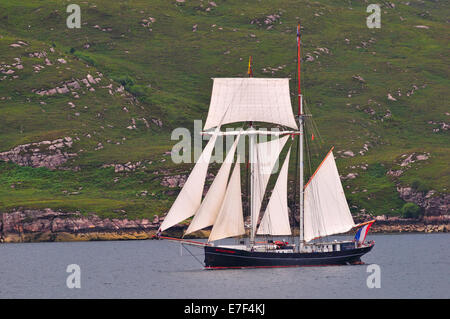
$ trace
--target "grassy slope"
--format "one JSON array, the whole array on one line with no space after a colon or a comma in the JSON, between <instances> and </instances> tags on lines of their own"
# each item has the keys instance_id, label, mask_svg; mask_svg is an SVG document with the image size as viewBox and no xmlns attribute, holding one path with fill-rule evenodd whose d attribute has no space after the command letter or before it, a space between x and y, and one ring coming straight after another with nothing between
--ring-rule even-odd
<instances>
[{"instance_id":1,"label":"grassy slope","mask_svg":"<svg viewBox=\"0 0 450 319\"><path fill-rule=\"evenodd\" d=\"M395 8L382 7L382 29L368 29L365 23L367 6L359 1L236 1L216 1L217 8L205 1L186 1L183 5L172 1L85 1L81 3L82 29L69 29L65 27L67 1L26 1L0 3L0 64L13 64L16 57L21 57L24 69L0 82L0 123L0 151L6 151L17 145L68 136L80 138L72 148L80 155L66 165L82 167L79 172L24 168L9 164L0 164L0 211L20 207L47 207L96 212L105 216L136 217L164 213L174 198L167 195L155 172L167 167L179 171L185 169L161 160L161 155L171 149L170 131L179 126L191 128L195 119L206 119L212 77L245 76L248 55L253 55L255 76L296 77L295 28L299 18L302 22L303 57L308 53L316 57L315 61L303 63L302 81L307 104L323 137L312 155L312 167L332 144L336 152L350 150L356 153L368 142L370 147L366 155L337 160L341 173L358 172L358 178L344 183L351 204L377 214L397 212L404 203L397 196L396 183L408 185L417 180L427 189L448 192L449 176L449 138L446 132L433 133L429 121L448 122L448 35L447 18L449 6L443 2L411 1L409 6L397 1ZM95 93L85 90L78 100L67 94L40 98L30 90L52 88L72 78L80 79L100 71L104 76ZM430 160L416 163L399 178L394 180L385 174L389 168L397 169L401 154L431 152ZM153 161L137 173L114 173L113 168L101 168L101 164L135 162L140 160ZM45 65L43 59L29 58L28 53L46 50L53 65L35 73L31 67L36 64ZM270 31L249 21L278 13L281 17ZM162 128L152 124L148 128L137 119L137 130L128 130L132 118L161 119L164 124ZM112 83L115 88L123 83L136 100L99 88ZM141 21L150 17L157 19L150 27L141 26ZM284 66L273 73L264 73L262 68ZM30 44L19 48L8 47L20 40ZM329 53L313 54L318 48L328 48ZM365 84L351 78L356 74L365 78ZM419 88L410 97L405 94L415 85ZM138 195L144 189L155 195L144 197ZM369 170L351 169L367 163ZM56 58L66 58L67 64L55 63ZM391 119L382 118L389 108ZM377 112L371 115L363 111L369 108ZM387 100L388 92L398 101ZM99 142L105 148L95 150ZM429 29L415 28L425 24ZM197 25L197 32L192 32L193 25ZM75 102L76 109L67 105Z\"/></svg>"}]
</instances>

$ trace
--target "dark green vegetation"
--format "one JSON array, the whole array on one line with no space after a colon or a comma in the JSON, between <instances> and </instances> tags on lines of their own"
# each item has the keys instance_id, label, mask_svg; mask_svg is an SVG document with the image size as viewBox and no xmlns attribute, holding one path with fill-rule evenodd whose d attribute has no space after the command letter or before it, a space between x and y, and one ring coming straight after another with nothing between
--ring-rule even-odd
<instances>
[{"instance_id":1,"label":"dark green vegetation","mask_svg":"<svg viewBox=\"0 0 450 319\"><path fill-rule=\"evenodd\" d=\"M321 136L308 144L317 145L311 154L312 168L333 144L341 174L357 173L358 177L344 181L348 199L355 212L363 208L372 214L406 214L411 211L398 196L397 184L448 194L450 153L448 130L432 131L449 122L448 16L449 4L444 1L423 1L395 2L395 8L382 4L381 29L368 29L366 25L366 5L363 1L309 0L251 1L227 0L211 2L195 0L178 3L174 0L81 1L81 29L66 28L66 7L71 1L16 0L0 3L0 147L0 152L9 150L18 145L70 136L75 140L70 152L79 154L63 165L67 170L23 167L13 164L0 162L0 211L8 211L18 207L63 209L71 211L96 212L103 216L148 217L165 212L174 198L171 189L160 185L163 172L171 174L188 171L189 166L175 165L163 154L171 149L170 132L177 127L192 128L194 119L206 119L213 77L246 76L248 56L253 55L255 76L296 78L296 27L298 19L302 21L303 92ZM86 78L88 74L101 79L90 92L79 80L81 88L70 93L41 96L34 92L60 87L66 82ZM101 168L105 164L139 162L146 164L133 172L114 172L114 168ZM415 161L408 166L399 166L412 153L429 155L428 159ZM52 65L47 65L44 57L31 57L29 53L44 52ZM270 14L280 16L268 24L264 22ZM389 170L403 170L399 176L388 175ZM23 70L13 66L19 57ZM356 156L342 156L350 149ZM292 82L293 99L296 81ZM11 68L15 73L5 74Z\"/></svg>"},{"instance_id":2,"label":"dark green vegetation","mask_svg":"<svg viewBox=\"0 0 450 319\"><path fill-rule=\"evenodd\" d=\"M401 213L402 211L402 216L406 218L419 218L422 211L420 207L414 203L408 202L410 203L406 203L402 208Z\"/></svg>"}]
</instances>

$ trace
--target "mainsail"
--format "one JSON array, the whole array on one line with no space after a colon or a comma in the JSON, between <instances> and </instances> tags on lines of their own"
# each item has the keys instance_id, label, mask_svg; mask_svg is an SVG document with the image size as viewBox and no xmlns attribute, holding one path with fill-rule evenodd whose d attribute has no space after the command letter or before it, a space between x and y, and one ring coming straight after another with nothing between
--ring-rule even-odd
<instances>
[{"instance_id":1,"label":"mainsail","mask_svg":"<svg viewBox=\"0 0 450 319\"><path fill-rule=\"evenodd\" d=\"M185 234L186 235L214 224L222 204L225 194L227 186L229 175L240 135L238 135L227 155L224 162L220 168L203 201L201 204Z\"/></svg>"},{"instance_id":2,"label":"mainsail","mask_svg":"<svg viewBox=\"0 0 450 319\"><path fill-rule=\"evenodd\" d=\"M241 190L239 155L238 155L234 169L232 174L218 215L210 234L208 241L213 241L221 239L245 234L242 205Z\"/></svg>"},{"instance_id":3,"label":"mainsail","mask_svg":"<svg viewBox=\"0 0 450 319\"><path fill-rule=\"evenodd\" d=\"M199 158L187 180L160 227L160 231L163 231L188 218L195 214L201 204L201 200L208 167L212 152L217 138L217 134L211 135L211 137L203 152ZM215 131L219 133L219 126Z\"/></svg>"},{"instance_id":4,"label":"mainsail","mask_svg":"<svg viewBox=\"0 0 450 319\"><path fill-rule=\"evenodd\" d=\"M214 78L211 100L208 115L204 129L206 130L213 127L230 123L252 121L257 121L277 124L297 129L298 127L293 114L289 89L289 78Z\"/></svg>"},{"instance_id":5,"label":"mainsail","mask_svg":"<svg viewBox=\"0 0 450 319\"><path fill-rule=\"evenodd\" d=\"M258 235L266 234L275 236L280 235L291 235L291 230L289 220L287 197L287 191L288 169L290 154L290 149L289 149L273 190L264 214L257 232Z\"/></svg>"},{"instance_id":6,"label":"mainsail","mask_svg":"<svg viewBox=\"0 0 450 319\"><path fill-rule=\"evenodd\" d=\"M355 226L351 213L346 200L344 192L334 158L332 150L331 150L311 178L309 182L305 187L304 196L304 240L307 242L317 238L346 232Z\"/></svg>"}]
</instances>

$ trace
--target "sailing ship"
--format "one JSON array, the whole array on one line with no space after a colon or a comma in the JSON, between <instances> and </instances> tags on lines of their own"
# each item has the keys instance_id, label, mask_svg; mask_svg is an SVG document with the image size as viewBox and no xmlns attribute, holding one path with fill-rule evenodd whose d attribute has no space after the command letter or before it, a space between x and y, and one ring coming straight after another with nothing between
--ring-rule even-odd
<instances>
[{"instance_id":1,"label":"sailing ship","mask_svg":"<svg viewBox=\"0 0 450 319\"><path fill-rule=\"evenodd\" d=\"M208 269L258 267L274 267L336 265L361 263L360 258L374 247L374 242L364 242L367 232L373 222L355 225L343 190L332 149L327 154L308 182L304 186L304 128L306 115L303 109L303 98L300 85L300 25L297 29L298 86L298 116L293 115L288 78L257 78L252 76L250 59L248 77L236 78L214 78L210 105L203 134L209 134L210 138L174 203L160 226L159 238L174 239L161 236L162 232L193 216L185 235L191 234L206 227L212 227L207 242L203 243L178 238L183 243L204 246L204 266ZM289 218L288 197L288 169L292 144L296 143L294 137L298 140L299 226L299 237L295 244L277 240L278 236L292 236ZM209 164L216 141L221 136L233 137L234 141L206 194L202 200ZM245 226L241 185L240 163L245 161L237 151L239 141L247 137L249 143L249 225ZM358 226L360 230L354 240L319 240L332 235L345 233ZM223 125L240 122L251 124L247 130L221 131ZM277 131L255 129L254 122L269 123L283 129ZM277 170L278 174L271 194L267 197L269 179ZM237 238L236 244L216 244L220 239ZM261 138L271 135L272 139L268 142ZM264 197L268 205L262 210ZM276 169L281 159L281 169ZM286 153L283 160L281 153Z\"/></svg>"}]
</instances>

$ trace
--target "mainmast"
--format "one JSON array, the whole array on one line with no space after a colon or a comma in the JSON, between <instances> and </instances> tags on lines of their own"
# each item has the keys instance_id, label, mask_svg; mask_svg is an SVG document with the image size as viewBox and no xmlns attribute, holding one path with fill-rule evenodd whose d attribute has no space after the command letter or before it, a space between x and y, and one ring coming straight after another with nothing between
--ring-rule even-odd
<instances>
[{"instance_id":1,"label":"mainmast","mask_svg":"<svg viewBox=\"0 0 450 319\"><path fill-rule=\"evenodd\" d=\"M301 251L303 247L304 243L304 183L303 172L304 168L303 161L303 139L304 131L303 124L304 126L303 109L302 103L303 101L301 91L301 80L300 73L301 67L300 42L300 24L298 24L297 29L297 51L298 73L298 112L299 132L300 130L299 139L299 162L300 166L299 177L299 183L300 187L299 200L299 223L300 221L299 230L299 251Z\"/></svg>"},{"instance_id":2,"label":"mainmast","mask_svg":"<svg viewBox=\"0 0 450 319\"><path fill-rule=\"evenodd\" d=\"M250 173L250 199L249 203L250 213L250 246L253 246L255 242L255 234L253 230L256 225L254 225L254 217L256 213L254 210L256 205L254 201L255 197L254 184L255 174L254 170L255 166L254 167L255 159L255 155L254 149L256 136L257 135L253 134L249 136L249 151ZM249 79L253 77L252 64L252 55L249 57L248 72ZM250 130L253 130L253 122L251 121L249 122ZM248 167L247 170L248 172Z\"/></svg>"}]
</instances>

